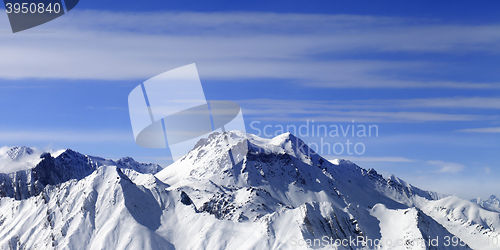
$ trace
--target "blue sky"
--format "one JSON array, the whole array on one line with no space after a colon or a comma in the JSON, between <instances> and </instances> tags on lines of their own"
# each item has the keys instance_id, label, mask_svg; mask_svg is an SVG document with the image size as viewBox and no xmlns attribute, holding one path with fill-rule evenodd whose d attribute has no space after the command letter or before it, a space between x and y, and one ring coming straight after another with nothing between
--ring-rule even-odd
<instances>
[{"instance_id":1,"label":"blue sky","mask_svg":"<svg viewBox=\"0 0 500 250\"><path fill-rule=\"evenodd\" d=\"M385 175L394 174L419 187L469 198L479 196L500 195L499 175L500 103L500 75L499 66L500 38L499 3L493 1L476 3L454 1L437 3L426 1L407 3L401 1L363 2L249 1L242 3L234 1L82 1L73 11L51 22L24 32L11 35L7 15L0 15L0 145L24 145L47 149L71 148L86 154L115 158L131 156L141 161L168 164L168 154L165 150L141 148L135 144L130 125L127 100L129 92L142 82L160 73L196 62L207 100L234 100L242 106L248 133L258 133L250 124L262 130L265 125L271 126L270 133L276 132L277 125L298 127L313 119L315 125L378 125L380 136L368 138L350 137L322 138L330 143L344 142L364 143L366 150L362 155L324 155L328 158L348 158L365 168L374 168ZM306 142L319 143L321 138L316 136L304 136Z\"/></svg>"}]
</instances>

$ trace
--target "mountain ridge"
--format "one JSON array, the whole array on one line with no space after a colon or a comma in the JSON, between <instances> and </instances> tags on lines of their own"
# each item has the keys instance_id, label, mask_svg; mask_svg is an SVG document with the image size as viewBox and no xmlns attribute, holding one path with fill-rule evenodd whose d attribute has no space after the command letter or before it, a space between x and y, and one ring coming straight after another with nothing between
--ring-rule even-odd
<instances>
[{"instance_id":1,"label":"mountain ridge","mask_svg":"<svg viewBox=\"0 0 500 250\"><path fill-rule=\"evenodd\" d=\"M136 249L303 249L335 247L339 249L401 249L386 241L402 239L404 249L498 249L493 246L476 246L472 237L478 237L484 241L500 236L500 214L486 210L471 202L422 190L394 176L385 178L372 169L366 170L349 161L341 160L332 163L317 154L313 154L299 138L286 134L270 139L264 139L237 131L211 134L208 138L199 141L190 152L170 166L155 174L141 174L132 169L106 165L98 166L89 174L80 179L71 179L55 185L46 185L37 195L21 199L6 197L0 198L0 247L30 248L34 247L88 249L99 248ZM86 161L97 162L98 157L90 158L69 157L71 152L57 161L69 162L71 166L81 166L70 161L76 159L82 164ZM356 245L312 245L327 238L331 244L351 239L363 239ZM456 237L464 242L461 246L444 246L444 237ZM421 239L440 237L438 246L418 245ZM382 241L380 246L370 245L374 240ZM53 161L60 156L47 157L43 160Z\"/></svg>"},{"instance_id":2,"label":"mountain ridge","mask_svg":"<svg viewBox=\"0 0 500 250\"><path fill-rule=\"evenodd\" d=\"M40 161L32 168L17 171L9 173L0 173L0 197L11 197L17 199L25 199L37 195L48 185L55 185L63 183L72 179L79 180L89 175L101 166L115 166L125 169L132 169L140 173L155 173L162 169L159 165L150 163L146 164L136 162L133 158L129 157L122 158L117 161L109 160L103 158L85 155L69 149L66 149L56 153L54 158L51 153L45 152L40 155Z\"/></svg>"}]
</instances>

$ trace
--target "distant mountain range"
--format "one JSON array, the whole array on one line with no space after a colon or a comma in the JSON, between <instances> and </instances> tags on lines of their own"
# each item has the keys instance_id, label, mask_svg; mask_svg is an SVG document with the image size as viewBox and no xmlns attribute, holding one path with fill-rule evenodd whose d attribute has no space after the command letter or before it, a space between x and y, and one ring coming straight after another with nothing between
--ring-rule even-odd
<instances>
[{"instance_id":1,"label":"distant mountain range","mask_svg":"<svg viewBox=\"0 0 500 250\"><path fill-rule=\"evenodd\" d=\"M489 199L484 200L480 198L474 199L473 199L470 201L478 204L482 207L489 210L493 211L500 212L500 199L499 199L494 195L493 195L488 198Z\"/></svg>"},{"instance_id":2,"label":"distant mountain range","mask_svg":"<svg viewBox=\"0 0 500 250\"><path fill-rule=\"evenodd\" d=\"M124 157L117 161L110 160L98 157L84 155L75 151L68 149L56 152L54 156L46 152L36 155L35 150L26 146L20 147L16 146L8 149L4 155L0 155L1 164L17 165L17 168L28 168L10 173L0 173L0 197L10 197L19 200L28 198L39 195L47 185L55 185L63 183L70 180L80 180L91 174L100 167L105 166L114 166L126 170L131 170L145 174L155 174L163 169L159 164L148 164L140 163L129 157ZM39 160L33 161L33 156Z\"/></svg>"},{"instance_id":3,"label":"distant mountain range","mask_svg":"<svg viewBox=\"0 0 500 250\"><path fill-rule=\"evenodd\" d=\"M20 147L14 146L16 147L0 147L0 173L5 173L14 172L18 170L22 170L32 168L41 161L40 156L41 152L36 152L36 150L25 146Z\"/></svg>"},{"instance_id":4,"label":"distant mountain range","mask_svg":"<svg viewBox=\"0 0 500 250\"><path fill-rule=\"evenodd\" d=\"M266 139L236 131L215 133L197 143L189 153L163 170L158 165L139 163L130 158L113 161L81 154L69 149L55 154L41 153L39 162L31 168L0 175L0 247L7 249L255 249L477 249L483 250L499 249L500 227L500 213L472 202L420 189L394 176L385 178L373 169L366 170L349 161L343 160L329 161L311 151L300 139L288 133L270 139ZM229 150L234 153L242 152L240 163L232 164ZM27 149L18 151L31 155Z\"/></svg>"},{"instance_id":5,"label":"distant mountain range","mask_svg":"<svg viewBox=\"0 0 500 250\"><path fill-rule=\"evenodd\" d=\"M18 160L28 155L33 155L35 152L35 150L25 146L20 147L14 146L16 147L12 147L7 150L6 155L10 157L10 159L14 160Z\"/></svg>"}]
</instances>

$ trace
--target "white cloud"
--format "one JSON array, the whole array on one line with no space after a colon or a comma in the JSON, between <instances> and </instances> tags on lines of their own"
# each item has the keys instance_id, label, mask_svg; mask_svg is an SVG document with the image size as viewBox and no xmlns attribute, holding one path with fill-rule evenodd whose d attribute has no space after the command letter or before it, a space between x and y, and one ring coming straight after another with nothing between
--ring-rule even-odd
<instances>
[{"instance_id":1,"label":"white cloud","mask_svg":"<svg viewBox=\"0 0 500 250\"><path fill-rule=\"evenodd\" d=\"M0 147L0 173L9 173L21 170L32 168L40 162L40 154L43 152L36 148L32 148L35 152L31 155L24 155L21 160L12 160L6 152L12 148L4 145L3 147Z\"/></svg>"},{"instance_id":2,"label":"white cloud","mask_svg":"<svg viewBox=\"0 0 500 250\"><path fill-rule=\"evenodd\" d=\"M450 162L438 161L434 160L436 161L428 161L429 164L439 167L439 169L434 172L441 173L457 173L463 170L465 167L463 164Z\"/></svg>"},{"instance_id":3,"label":"white cloud","mask_svg":"<svg viewBox=\"0 0 500 250\"><path fill-rule=\"evenodd\" d=\"M500 109L500 98L482 97L448 97L446 98L434 98L402 99L381 99L359 100L336 100L326 101L304 100L290 100L260 99L238 100L238 103L246 104L253 107L293 108L295 110L307 110L308 112L316 110L345 110L343 109L356 110L362 109L369 110L375 110L385 108L397 109L404 108L408 110L407 108L448 108L452 109L459 108L484 109Z\"/></svg>"},{"instance_id":4,"label":"white cloud","mask_svg":"<svg viewBox=\"0 0 500 250\"><path fill-rule=\"evenodd\" d=\"M256 13L124 13L92 11L75 12L28 31L14 35L1 33L2 39L0 65L1 69L0 78L18 79L23 78L101 79L110 80L135 79L144 80L168 70L194 62L198 64L200 75L203 79L233 79L262 78L289 79L312 86L342 88L362 87L379 88L500 88L498 83L452 82L431 80L413 80L383 76L380 72L390 72L392 76L448 66L426 61L364 60L316 60L315 56L322 53L381 52L415 52L426 51L444 53L486 51L496 53L500 51L498 30L500 26L494 25L471 26L448 25L422 20L418 26L410 19L367 16ZM8 29L8 23L0 21L0 29Z\"/></svg>"},{"instance_id":5,"label":"white cloud","mask_svg":"<svg viewBox=\"0 0 500 250\"><path fill-rule=\"evenodd\" d=\"M133 134L132 133L109 131L42 131L0 131L0 141L3 142L17 143L26 142L32 142L36 141L49 143L54 142L89 142L93 143L106 142L125 142L129 141L134 142Z\"/></svg>"},{"instance_id":6,"label":"white cloud","mask_svg":"<svg viewBox=\"0 0 500 250\"><path fill-rule=\"evenodd\" d=\"M467 129L457 130L457 132L463 132L480 133L500 133L500 127L484 127L486 128L481 128Z\"/></svg>"},{"instance_id":7,"label":"white cloud","mask_svg":"<svg viewBox=\"0 0 500 250\"><path fill-rule=\"evenodd\" d=\"M304 122L307 120L318 122L350 122L353 120L357 122L400 122L457 121L494 120L499 116L491 115L459 114L449 114L442 112L424 112L410 111L401 104L404 103L411 104L413 100L364 100L332 101L293 100L282 100L256 99L236 101L243 106L245 115L253 115L255 120L270 121L291 122L295 121ZM416 108L420 99L413 104ZM402 112L396 109L402 109Z\"/></svg>"},{"instance_id":8,"label":"white cloud","mask_svg":"<svg viewBox=\"0 0 500 250\"><path fill-rule=\"evenodd\" d=\"M419 99L397 100L393 100L385 101L389 104L405 107L432 108L468 108L491 109L500 109L500 98L482 97L453 97L449 98L433 98Z\"/></svg>"},{"instance_id":9,"label":"white cloud","mask_svg":"<svg viewBox=\"0 0 500 250\"><path fill-rule=\"evenodd\" d=\"M286 113L279 113L279 116L275 117L273 116L257 117L254 119L264 121L268 120L286 122L304 122L307 120L313 120L316 122L350 122L353 120L356 122L389 122L394 123L403 122L417 122L440 121L444 122L459 121L468 121L493 119L493 116L470 115L464 114L451 114L437 113L415 112L385 112L363 111L323 111L323 115L302 117L292 116L290 112Z\"/></svg>"},{"instance_id":10,"label":"white cloud","mask_svg":"<svg viewBox=\"0 0 500 250\"><path fill-rule=\"evenodd\" d=\"M363 157L359 157L345 156L347 157L342 157L355 163L358 162L415 162L415 160L410 159L403 157L392 156L380 157L367 157L369 156Z\"/></svg>"}]
</instances>

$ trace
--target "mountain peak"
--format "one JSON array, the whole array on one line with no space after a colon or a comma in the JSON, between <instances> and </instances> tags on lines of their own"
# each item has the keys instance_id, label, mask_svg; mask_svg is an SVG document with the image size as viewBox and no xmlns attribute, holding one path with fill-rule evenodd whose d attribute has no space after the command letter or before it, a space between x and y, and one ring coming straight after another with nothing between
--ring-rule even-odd
<instances>
[{"instance_id":1,"label":"mountain peak","mask_svg":"<svg viewBox=\"0 0 500 250\"><path fill-rule=\"evenodd\" d=\"M150 164L140 163L138 162L131 157L126 156L122 158L117 161L116 162L117 167L123 168L126 169L131 169L136 171L140 173L149 174L155 174L162 170L163 169L160 165L156 164L148 163Z\"/></svg>"},{"instance_id":2,"label":"mountain peak","mask_svg":"<svg viewBox=\"0 0 500 250\"><path fill-rule=\"evenodd\" d=\"M300 149L305 153L310 152L315 154L301 139L288 132L282 134L270 139L262 138L255 135L245 133L245 132L234 130L221 133L219 132L215 132L209 135L208 138L203 138L199 140L193 148L193 150L210 145L210 147L218 146L223 147L227 150L247 140L248 140L251 145L249 146L262 151L277 151L295 148Z\"/></svg>"},{"instance_id":3,"label":"mountain peak","mask_svg":"<svg viewBox=\"0 0 500 250\"><path fill-rule=\"evenodd\" d=\"M69 149L45 154L36 168L0 176L0 195L16 199L1 199L0 210L9 212L0 214L0 232L0 248L15 246L19 249L44 248L79 248L84 241L88 248L179 249L236 249L243 243L250 248L263 249L292 246L294 238L311 242L326 237L330 240L356 239L360 236L385 242L402 239L407 249L424 249L419 243L421 239L455 237L466 240L472 235L482 237L480 241L489 242L499 234L500 220L497 213L486 211L478 206L455 197L438 200L434 194L416 188L393 176L385 179L373 170L366 170L349 161L337 160L335 165L318 155L309 155L305 144L291 134L284 134L271 139L264 139L254 135L231 131L223 133L215 133L202 140L185 156L156 175L138 173L134 170L151 164L140 164L128 156L116 161L82 154ZM470 249L461 243L458 248L441 246L432 249ZM231 153L243 158L238 163L229 161ZM181 240L190 234L196 241Z\"/></svg>"},{"instance_id":4,"label":"mountain peak","mask_svg":"<svg viewBox=\"0 0 500 250\"><path fill-rule=\"evenodd\" d=\"M486 209L491 211L500 212L500 199L498 199L495 195L491 195L488 199L485 200L480 198L474 199L471 200L471 202L475 203Z\"/></svg>"},{"instance_id":5,"label":"mountain peak","mask_svg":"<svg viewBox=\"0 0 500 250\"><path fill-rule=\"evenodd\" d=\"M14 172L20 170L32 168L40 161L39 157L39 153L36 149L23 146L18 146L10 147L4 146L6 147L0 147L0 173L7 173Z\"/></svg>"},{"instance_id":6,"label":"mountain peak","mask_svg":"<svg viewBox=\"0 0 500 250\"><path fill-rule=\"evenodd\" d=\"M126 156L127 157L123 157L118 161L129 162L135 162L135 161L132 157Z\"/></svg>"},{"instance_id":7,"label":"mountain peak","mask_svg":"<svg viewBox=\"0 0 500 250\"><path fill-rule=\"evenodd\" d=\"M7 152L8 156L13 160L17 160L21 158L26 155L32 155L35 151L34 149L24 146L18 147L20 146L13 146L15 147L11 147Z\"/></svg>"},{"instance_id":8,"label":"mountain peak","mask_svg":"<svg viewBox=\"0 0 500 250\"><path fill-rule=\"evenodd\" d=\"M274 137L272 140L275 141L283 141L297 139L297 137L292 134L293 133L287 132L285 133L284 133Z\"/></svg>"},{"instance_id":9,"label":"mountain peak","mask_svg":"<svg viewBox=\"0 0 500 250\"><path fill-rule=\"evenodd\" d=\"M200 140L194 148L182 158L155 175L160 180L173 187L177 187L185 185L200 185L207 182L208 190L216 186L218 190L224 187L229 189L254 187L269 193L273 197L285 197L279 202L294 207L301 205L307 198L303 193L314 192L337 193L342 189L344 195L354 197L365 190L380 189L384 194L401 202L410 204L413 195L431 199L438 196L430 192L416 188L394 176L387 180L374 171L365 170L350 161L340 159L331 163L313 151L301 140L290 133L279 135L271 139L261 138L257 136L237 131L221 133L213 133L206 139ZM241 160L231 165L230 152ZM376 204L369 199L365 199L366 206L372 206ZM211 209L216 205L211 203L204 208ZM197 206L204 206L203 202L199 203L193 199ZM191 198L192 192L185 191ZM246 146L248 151L240 150ZM396 203L393 207L400 206ZM344 202L342 197L340 202Z\"/></svg>"},{"instance_id":10,"label":"mountain peak","mask_svg":"<svg viewBox=\"0 0 500 250\"><path fill-rule=\"evenodd\" d=\"M291 142L296 146L300 146L304 144L305 144L301 139L295 136L291 133L290 132L286 132L271 139L270 143L276 145L284 145L290 142Z\"/></svg>"}]
</instances>

